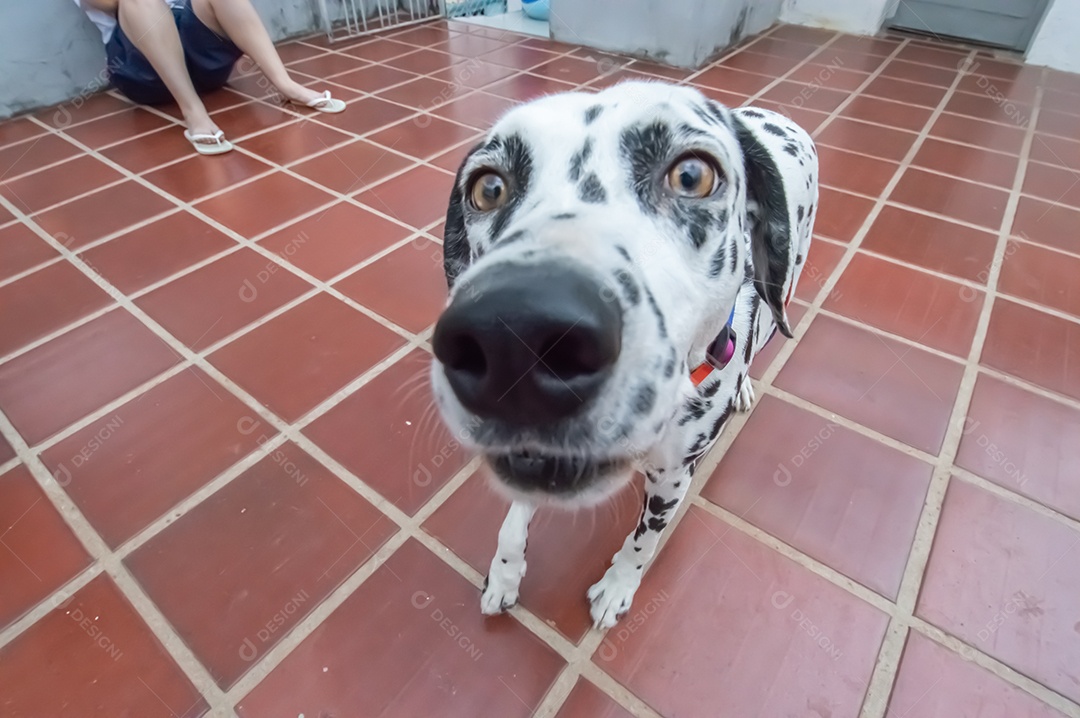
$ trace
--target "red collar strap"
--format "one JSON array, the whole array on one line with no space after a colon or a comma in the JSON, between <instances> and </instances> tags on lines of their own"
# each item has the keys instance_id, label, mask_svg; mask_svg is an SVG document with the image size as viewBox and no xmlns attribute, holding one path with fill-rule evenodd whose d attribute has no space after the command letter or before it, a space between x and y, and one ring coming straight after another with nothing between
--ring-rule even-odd
<instances>
[{"instance_id":1,"label":"red collar strap","mask_svg":"<svg viewBox=\"0 0 1080 718\"><path fill-rule=\"evenodd\" d=\"M729 363L734 354L735 348L735 334L730 325L730 318L729 323L725 325L718 336L709 346L706 351L706 360L691 372L691 382L698 387L711 373L715 369L722 369Z\"/></svg>"}]
</instances>

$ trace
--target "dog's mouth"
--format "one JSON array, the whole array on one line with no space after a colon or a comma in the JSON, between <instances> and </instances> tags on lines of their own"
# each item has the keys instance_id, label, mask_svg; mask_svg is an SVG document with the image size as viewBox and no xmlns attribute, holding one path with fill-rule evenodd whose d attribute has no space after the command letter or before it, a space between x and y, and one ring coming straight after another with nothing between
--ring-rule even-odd
<instances>
[{"instance_id":1,"label":"dog's mouth","mask_svg":"<svg viewBox=\"0 0 1080 718\"><path fill-rule=\"evenodd\" d=\"M509 487L529 493L539 493L557 497L572 497L594 487L598 484L628 471L632 462L626 457L570 457L523 449L505 453L491 454L486 457L489 464L498 478Z\"/></svg>"}]
</instances>

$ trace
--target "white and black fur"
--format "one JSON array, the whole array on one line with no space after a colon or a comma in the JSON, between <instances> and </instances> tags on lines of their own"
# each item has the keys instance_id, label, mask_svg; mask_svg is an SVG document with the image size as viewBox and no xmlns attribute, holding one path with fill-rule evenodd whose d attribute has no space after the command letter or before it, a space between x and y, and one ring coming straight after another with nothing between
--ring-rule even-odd
<instances>
[{"instance_id":1,"label":"white and black fur","mask_svg":"<svg viewBox=\"0 0 1080 718\"><path fill-rule=\"evenodd\" d=\"M747 368L775 331L792 336L785 309L806 259L817 203L817 154L810 136L786 117L765 109L727 109L690 88L658 82L625 82L597 94L568 93L544 97L510 110L462 162L451 196L445 230L444 261L451 305L489 272L558 258L588 274L621 312L621 351L602 390L576 414L549 426L520 428L470 413L454 394L441 361L433 362L431 378L438 406L450 428L487 459L499 485L514 501L502 526L480 605L486 615L514 606L524 572L528 524L539 502L579 506L603 500L631 480L635 469L647 476L641 521L614 556L609 570L587 593L595 626L610 627L628 610L645 568L690 485L692 473L735 409L749 410L753 395ZM719 171L722 183L710 197L689 199L670 194L663 181L672 164L688 153L709 158ZM478 212L469 202L470 181L484 168L493 168L508 179L511 197L504 207L489 213ZM689 373L704 361L706 350L734 310L735 357L695 388ZM506 474L507 457L543 462L551 484L526 485Z\"/></svg>"}]
</instances>

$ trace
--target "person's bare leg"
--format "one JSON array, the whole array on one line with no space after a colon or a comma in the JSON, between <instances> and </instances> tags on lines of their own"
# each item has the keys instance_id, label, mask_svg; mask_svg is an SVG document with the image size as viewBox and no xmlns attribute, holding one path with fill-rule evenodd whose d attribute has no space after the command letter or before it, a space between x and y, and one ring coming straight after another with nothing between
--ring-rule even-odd
<instances>
[{"instance_id":1,"label":"person's bare leg","mask_svg":"<svg viewBox=\"0 0 1080 718\"><path fill-rule=\"evenodd\" d=\"M192 0L192 7L199 20L216 33L227 37L256 63L274 86L288 99L302 103L307 103L319 98L321 94L298 83L290 77L256 11L248 0Z\"/></svg>"},{"instance_id":2,"label":"person's bare leg","mask_svg":"<svg viewBox=\"0 0 1080 718\"><path fill-rule=\"evenodd\" d=\"M213 133L219 129L207 112L193 85L188 73L183 51L172 13L168 5L160 0L81 0L86 5L117 14L124 33L148 60L176 101L183 115L184 121L192 134Z\"/></svg>"}]
</instances>

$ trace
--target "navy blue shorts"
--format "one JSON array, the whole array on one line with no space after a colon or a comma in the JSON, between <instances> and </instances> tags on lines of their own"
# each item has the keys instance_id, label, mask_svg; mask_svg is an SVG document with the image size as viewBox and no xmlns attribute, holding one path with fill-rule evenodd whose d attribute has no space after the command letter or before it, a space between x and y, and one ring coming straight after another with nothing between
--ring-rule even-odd
<instances>
[{"instance_id":1,"label":"navy blue shorts","mask_svg":"<svg viewBox=\"0 0 1080 718\"><path fill-rule=\"evenodd\" d=\"M202 93L213 91L225 85L235 64L244 53L228 39L220 36L208 27L197 17L189 0L181 6L171 8L184 52L189 75L197 92ZM112 84L128 98L139 104L163 104L173 101L172 95L147 59L124 32L119 23L106 46L107 66Z\"/></svg>"}]
</instances>

